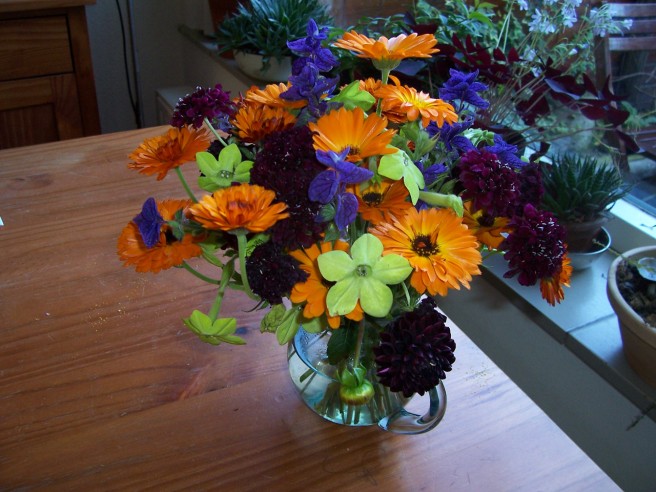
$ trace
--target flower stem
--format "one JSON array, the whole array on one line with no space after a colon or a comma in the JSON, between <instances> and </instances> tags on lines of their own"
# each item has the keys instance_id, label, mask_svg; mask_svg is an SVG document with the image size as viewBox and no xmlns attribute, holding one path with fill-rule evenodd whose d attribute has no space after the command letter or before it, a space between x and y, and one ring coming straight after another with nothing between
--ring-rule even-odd
<instances>
[{"instance_id":1,"label":"flower stem","mask_svg":"<svg viewBox=\"0 0 656 492\"><path fill-rule=\"evenodd\" d=\"M249 297L253 299L257 299L250 287L247 275L245 262L246 258L246 248L247 246L246 231L233 231L237 237L238 243L239 262L242 281L244 288L244 290Z\"/></svg>"},{"instance_id":2,"label":"flower stem","mask_svg":"<svg viewBox=\"0 0 656 492\"><path fill-rule=\"evenodd\" d=\"M200 279L208 283L215 284L220 284L220 281L209 277L199 272L188 264L187 262L183 262L181 266L195 276Z\"/></svg>"},{"instance_id":3,"label":"flower stem","mask_svg":"<svg viewBox=\"0 0 656 492\"><path fill-rule=\"evenodd\" d=\"M205 117L204 120L205 125L206 125L213 134L217 140L219 140L224 147L227 147L227 143L225 141L216 130L211 123L207 117Z\"/></svg>"},{"instance_id":4,"label":"flower stem","mask_svg":"<svg viewBox=\"0 0 656 492\"><path fill-rule=\"evenodd\" d=\"M222 302L225 292L227 286L234 270L234 260L231 260L224 266L216 297L212 305L208 314L209 318L214 322L217 318L221 308Z\"/></svg>"},{"instance_id":5,"label":"flower stem","mask_svg":"<svg viewBox=\"0 0 656 492\"><path fill-rule=\"evenodd\" d=\"M198 201L193 192L188 185L186 180L180 169L180 167L176 167L175 170L178 177L185 191L194 203L198 203Z\"/></svg>"},{"instance_id":6,"label":"flower stem","mask_svg":"<svg viewBox=\"0 0 656 492\"><path fill-rule=\"evenodd\" d=\"M365 327L365 318L363 317L360 321L358 326L358 330L355 348L354 359L354 365L353 363L354 368L357 368L360 362L363 341L364 337Z\"/></svg>"}]
</instances>

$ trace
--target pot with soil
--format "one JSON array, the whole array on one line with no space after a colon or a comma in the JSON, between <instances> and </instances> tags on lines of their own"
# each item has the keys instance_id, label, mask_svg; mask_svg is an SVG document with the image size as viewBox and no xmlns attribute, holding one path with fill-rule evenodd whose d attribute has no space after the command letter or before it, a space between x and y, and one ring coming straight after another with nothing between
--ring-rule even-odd
<instances>
[{"instance_id":1,"label":"pot with soil","mask_svg":"<svg viewBox=\"0 0 656 492\"><path fill-rule=\"evenodd\" d=\"M607 282L607 292L610 303L618 317L624 352L629 364L638 375L651 386L656 387L656 267L656 246L648 246L630 250L614 260L610 267Z\"/></svg>"}]
</instances>

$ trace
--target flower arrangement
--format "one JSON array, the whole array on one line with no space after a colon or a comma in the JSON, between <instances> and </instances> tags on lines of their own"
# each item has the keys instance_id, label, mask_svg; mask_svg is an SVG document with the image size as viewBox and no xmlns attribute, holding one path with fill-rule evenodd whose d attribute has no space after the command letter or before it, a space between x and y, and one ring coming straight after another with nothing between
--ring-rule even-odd
<instances>
[{"instance_id":1,"label":"flower arrangement","mask_svg":"<svg viewBox=\"0 0 656 492\"><path fill-rule=\"evenodd\" d=\"M486 87L475 80L476 74L454 71L437 98L402 84L391 72L406 58L430 58L437 50L434 35L403 34L393 38L373 39L353 31L330 43L327 29L309 21L306 37L288 43L297 56L289 82L252 88L232 100L220 87L199 89L179 101L167 134L144 141L130 156L129 168L162 179L171 171L178 174L188 198L145 201L141 212L125 227L118 240L118 254L123 263L141 272L157 272L173 267L183 268L216 286L217 296L209 312L195 311L183 321L204 342L242 344L246 342L235 334L237 320L220 316L224 292L229 288L243 291L258 308L266 309L260 331L274 333L280 345L289 343L301 328L309 333L330 333L327 356L336 367L340 399L348 405L368 404L378 383L405 396L427 392L444 378L454 361L455 343L435 300L452 289L469 288L485 254L502 253L510 266L506 275L527 286L539 284L544 298L552 305L561 301L570 273L562 229L551 214L539 208L542 192L539 167L521 160L514 147L492 132L472 129L475 110L487 104L478 94ZM374 64L381 77L339 83L334 50L343 50ZM185 180L179 166L195 160L202 197L196 195ZM212 279L194 268L194 262L205 260L221 273Z\"/></svg>"}]
</instances>

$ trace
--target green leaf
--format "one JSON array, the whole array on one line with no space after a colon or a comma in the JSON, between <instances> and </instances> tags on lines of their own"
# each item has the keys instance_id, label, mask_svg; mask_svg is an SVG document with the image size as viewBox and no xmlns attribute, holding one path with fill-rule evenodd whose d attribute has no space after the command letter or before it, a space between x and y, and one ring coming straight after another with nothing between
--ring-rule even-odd
<instances>
[{"instance_id":1,"label":"green leaf","mask_svg":"<svg viewBox=\"0 0 656 492\"><path fill-rule=\"evenodd\" d=\"M275 333L276 330L281 323L284 316L286 312L284 305L280 304L275 304L270 310L262 319L260 325L260 331L263 333L267 332L270 333Z\"/></svg>"},{"instance_id":2,"label":"green leaf","mask_svg":"<svg viewBox=\"0 0 656 492\"><path fill-rule=\"evenodd\" d=\"M276 330L276 337L280 345L284 345L290 342L298 331L302 321L302 315L301 317L302 310L300 306L296 306L288 310L287 310L282 319L280 324Z\"/></svg>"},{"instance_id":3,"label":"green leaf","mask_svg":"<svg viewBox=\"0 0 656 492\"><path fill-rule=\"evenodd\" d=\"M327 346L327 354L329 362L334 365L340 361L348 357L355 345L357 337L357 331L343 327L339 329L332 331Z\"/></svg>"},{"instance_id":4,"label":"green leaf","mask_svg":"<svg viewBox=\"0 0 656 492\"><path fill-rule=\"evenodd\" d=\"M255 248L269 241L270 236L266 234L262 233L258 233L250 239L248 240L245 251L246 257L250 256Z\"/></svg>"}]
</instances>

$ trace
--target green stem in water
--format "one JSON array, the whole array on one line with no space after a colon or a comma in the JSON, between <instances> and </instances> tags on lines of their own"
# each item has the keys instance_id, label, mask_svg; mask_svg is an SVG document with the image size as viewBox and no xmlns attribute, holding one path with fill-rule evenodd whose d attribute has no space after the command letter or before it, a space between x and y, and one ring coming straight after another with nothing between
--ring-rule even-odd
<instances>
[{"instance_id":1,"label":"green stem in water","mask_svg":"<svg viewBox=\"0 0 656 492\"><path fill-rule=\"evenodd\" d=\"M188 185L186 180L180 168L181 167L177 167L176 166L175 171L183 187L187 194L191 199L194 203L198 203L198 201L195 196L193 192Z\"/></svg>"},{"instance_id":2,"label":"green stem in water","mask_svg":"<svg viewBox=\"0 0 656 492\"><path fill-rule=\"evenodd\" d=\"M230 279L234 271L234 260L231 260L224 266L216 297L212 305L208 314L209 318L214 322L217 318L221 308L223 298Z\"/></svg>"},{"instance_id":3,"label":"green stem in water","mask_svg":"<svg viewBox=\"0 0 656 492\"><path fill-rule=\"evenodd\" d=\"M354 368L357 368L360 362L363 341L364 337L365 327L365 318L363 317L360 321L358 326L358 330L355 348L354 361L354 365L353 363Z\"/></svg>"},{"instance_id":4,"label":"green stem in water","mask_svg":"<svg viewBox=\"0 0 656 492\"><path fill-rule=\"evenodd\" d=\"M219 134L213 126L207 117L205 117L204 120L205 125L206 125L213 134L217 140L219 140L224 147L227 147L227 143L225 141Z\"/></svg>"},{"instance_id":5,"label":"green stem in water","mask_svg":"<svg viewBox=\"0 0 656 492\"><path fill-rule=\"evenodd\" d=\"M198 278L208 283L215 284L220 284L220 281L207 276L199 272L188 264L187 262L183 262L181 266L186 270Z\"/></svg>"}]
</instances>

